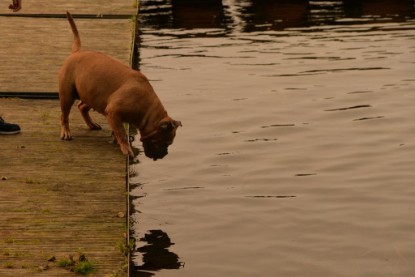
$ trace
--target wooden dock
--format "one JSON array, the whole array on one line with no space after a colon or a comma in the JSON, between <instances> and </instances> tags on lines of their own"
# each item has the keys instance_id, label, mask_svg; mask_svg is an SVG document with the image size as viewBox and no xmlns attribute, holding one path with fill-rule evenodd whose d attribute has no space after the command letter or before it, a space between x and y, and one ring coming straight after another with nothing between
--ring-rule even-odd
<instances>
[{"instance_id":1,"label":"wooden dock","mask_svg":"<svg viewBox=\"0 0 415 277\"><path fill-rule=\"evenodd\" d=\"M59 137L60 129L60 110L58 100L38 100L34 98L55 98L57 91L57 72L70 51L72 38L68 23L62 15L68 10L74 15L84 47L104 52L128 64L130 59L133 26L129 15L136 15L136 10L132 1L105 0L97 2L66 0L52 1L40 0L36 1L23 1L23 11L13 17L7 10L8 3L4 2L0 12L0 95L19 96L23 95L33 99L0 98L0 114L6 121L19 124L23 132L17 135L0 135L0 276L74 276L74 266L59 266L71 255L78 265L84 256L92 264L93 270L89 276L127 276L128 259L123 253L128 232L127 216L127 189L126 184L127 164L117 145L110 143L111 131L104 117L92 112L92 116L104 129L100 131L88 131L75 105L70 116L73 141L61 141Z\"/></svg>"}]
</instances>

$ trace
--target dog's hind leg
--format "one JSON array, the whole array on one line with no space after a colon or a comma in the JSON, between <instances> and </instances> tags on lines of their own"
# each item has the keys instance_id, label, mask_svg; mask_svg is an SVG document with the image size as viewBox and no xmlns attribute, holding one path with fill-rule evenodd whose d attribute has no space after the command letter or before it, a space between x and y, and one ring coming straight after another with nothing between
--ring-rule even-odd
<instances>
[{"instance_id":1,"label":"dog's hind leg","mask_svg":"<svg viewBox=\"0 0 415 277\"><path fill-rule=\"evenodd\" d=\"M72 138L69 126L69 115L72 107L74 103L75 99L79 97L75 87L72 83L69 77L67 77L71 75L64 66L60 71L58 76L59 82L59 97L62 115L61 113L61 131L60 136L62 140L71 140Z\"/></svg>"},{"instance_id":2,"label":"dog's hind leg","mask_svg":"<svg viewBox=\"0 0 415 277\"><path fill-rule=\"evenodd\" d=\"M102 129L100 125L92 121L91 116L90 118L89 112L91 108L86 104L81 101L78 105L78 108L85 122L91 131L92 130L100 130Z\"/></svg>"},{"instance_id":3,"label":"dog's hind leg","mask_svg":"<svg viewBox=\"0 0 415 277\"><path fill-rule=\"evenodd\" d=\"M62 94L60 94L60 101L62 114L61 115L61 132L60 136L62 140L71 140L72 138L71 133L69 127L69 114L72 106L74 102L73 98L67 98L62 97Z\"/></svg>"}]
</instances>

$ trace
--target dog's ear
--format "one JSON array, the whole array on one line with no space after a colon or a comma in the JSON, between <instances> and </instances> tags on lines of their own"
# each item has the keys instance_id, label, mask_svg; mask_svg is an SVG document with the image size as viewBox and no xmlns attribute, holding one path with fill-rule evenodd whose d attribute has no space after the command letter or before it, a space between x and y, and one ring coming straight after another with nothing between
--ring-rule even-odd
<instances>
[{"instance_id":1,"label":"dog's ear","mask_svg":"<svg viewBox=\"0 0 415 277\"><path fill-rule=\"evenodd\" d=\"M182 125L181 121L177 121L173 120L173 123L176 128L178 128L179 126L183 126Z\"/></svg>"},{"instance_id":2,"label":"dog's ear","mask_svg":"<svg viewBox=\"0 0 415 277\"><path fill-rule=\"evenodd\" d=\"M169 132L177 128L182 125L180 121L170 120L172 121L167 121L161 122L159 126L160 126L161 129Z\"/></svg>"}]
</instances>

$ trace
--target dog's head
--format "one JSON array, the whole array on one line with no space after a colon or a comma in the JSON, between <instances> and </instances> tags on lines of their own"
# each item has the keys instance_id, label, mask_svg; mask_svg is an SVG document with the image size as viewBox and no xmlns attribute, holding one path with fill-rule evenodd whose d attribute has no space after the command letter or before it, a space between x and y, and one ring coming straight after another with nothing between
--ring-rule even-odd
<instances>
[{"instance_id":1,"label":"dog's head","mask_svg":"<svg viewBox=\"0 0 415 277\"><path fill-rule=\"evenodd\" d=\"M147 138L142 138L143 145L145 154L147 157L151 158L155 161L164 157L168 154L168 147L173 143L176 133L177 128L182 125L180 121L176 121L170 118L171 117L166 117L159 122L156 127L155 133Z\"/></svg>"}]
</instances>

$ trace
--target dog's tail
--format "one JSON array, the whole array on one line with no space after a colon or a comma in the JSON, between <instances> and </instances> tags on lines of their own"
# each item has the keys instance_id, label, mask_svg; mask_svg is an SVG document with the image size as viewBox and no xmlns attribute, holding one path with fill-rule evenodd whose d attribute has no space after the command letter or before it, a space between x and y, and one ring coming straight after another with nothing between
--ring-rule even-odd
<instances>
[{"instance_id":1,"label":"dog's tail","mask_svg":"<svg viewBox=\"0 0 415 277\"><path fill-rule=\"evenodd\" d=\"M80 50L81 46L81 42L78 30L77 29L76 25L70 13L68 12L67 11L66 15L72 30L74 36L74 40L72 46L72 53L78 52Z\"/></svg>"}]
</instances>

